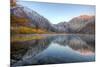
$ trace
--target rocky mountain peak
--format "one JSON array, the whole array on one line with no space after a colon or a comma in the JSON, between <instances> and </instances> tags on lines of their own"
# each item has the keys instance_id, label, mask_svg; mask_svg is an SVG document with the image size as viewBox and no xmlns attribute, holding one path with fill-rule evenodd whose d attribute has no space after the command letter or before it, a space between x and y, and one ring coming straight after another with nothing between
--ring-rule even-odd
<instances>
[{"instance_id":1,"label":"rocky mountain peak","mask_svg":"<svg viewBox=\"0 0 100 67\"><path fill-rule=\"evenodd\" d=\"M94 17L93 15L81 15L77 17L79 19L88 20Z\"/></svg>"}]
</instances>

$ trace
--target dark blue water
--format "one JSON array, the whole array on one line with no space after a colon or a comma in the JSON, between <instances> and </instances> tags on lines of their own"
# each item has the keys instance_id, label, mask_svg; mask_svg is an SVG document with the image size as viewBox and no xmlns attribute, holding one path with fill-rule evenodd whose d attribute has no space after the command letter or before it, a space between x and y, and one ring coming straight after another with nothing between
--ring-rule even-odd
<instances>
[{"instance_id":1,"label":"dark blue water","mask_svg":"<svg viewBox=\"0 0 100 67\"><path fill-rule=\"evenodd\" d=\"M65 63L83 62L88 62L95 61L95 40L94 35L57 35L53 36L48 36L42 39L25 41L23 42L16 42L12 43L11 50L12 48L11 59L12 61L13 59L12 66L16 66L31 65L46 64L50 64Z\"/></svg>"}]
</instances>

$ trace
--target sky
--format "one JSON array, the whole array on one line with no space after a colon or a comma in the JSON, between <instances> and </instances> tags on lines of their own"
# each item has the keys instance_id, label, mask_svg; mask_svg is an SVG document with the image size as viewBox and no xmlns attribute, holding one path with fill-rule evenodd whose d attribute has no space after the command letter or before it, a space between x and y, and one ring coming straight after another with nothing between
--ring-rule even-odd
<instances>
[{"instance_id":1,"label":"sky","mask_svg":"<svg viewBox=\"0 0 100 67\"><path fill-rule=\"evenodd\" d=\"M69 4L63 4L59 3L61 4L55 3L57 4L53 3L49 3L41 2L27 1L17 1L18 4L22 5L31 9L35 11L49 20L52 24L56 24L64 21L68 22L69 21L74 17L82 15L95 15L95 6L93 5L83 5Z\"/></svg>"}]
</instances>

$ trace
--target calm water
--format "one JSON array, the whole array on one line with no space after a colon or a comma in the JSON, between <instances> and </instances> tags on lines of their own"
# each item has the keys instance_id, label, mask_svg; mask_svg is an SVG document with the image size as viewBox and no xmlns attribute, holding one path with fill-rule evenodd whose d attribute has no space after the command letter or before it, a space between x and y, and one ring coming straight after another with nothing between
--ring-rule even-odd
<instances>
[{"instance_id":1,"label":"calm water","mask_svg":"<svg viewBox=\"0 0 100 67\"><path fill-rule=\"evenodd\" d=\"M43 38L30 40L24 41L19 41L11 42L11 65L14 66L18 66L31 65L46 64L50 64L65 63L80 62L86 62L95 61L95 39L94 35L81 35L83 34L79 35L72 34L68 35L59 35L51 36L47 36Z\"/></svg>"}]
</instances>

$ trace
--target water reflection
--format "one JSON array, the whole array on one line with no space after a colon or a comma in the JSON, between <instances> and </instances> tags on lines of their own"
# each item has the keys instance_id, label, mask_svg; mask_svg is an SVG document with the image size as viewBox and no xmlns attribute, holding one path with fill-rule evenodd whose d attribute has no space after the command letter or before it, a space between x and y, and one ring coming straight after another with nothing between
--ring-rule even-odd
<instances>
[{"instance_id":1,"label":"water reflection","mask_svg":"<svg viewBox=\"0 0 100 67\"><path fill-rule=\"evenodd\" d=\"M40 39L26 40L28 41L12 42L11 45L11 65L14 66L30 65L37 64L47 64L62 63L78 62L94 61L95 59L95 39L94 35L81 35L83 34L79 35L71 34L69 35L62 35L48 36L44 38Z\"/></svg>"}]
</instances>

